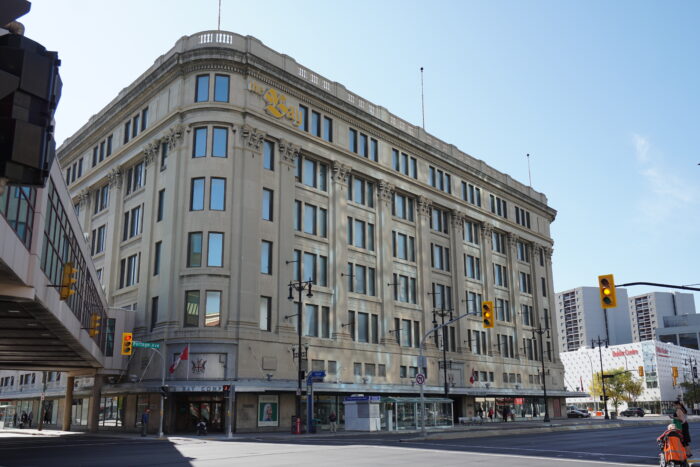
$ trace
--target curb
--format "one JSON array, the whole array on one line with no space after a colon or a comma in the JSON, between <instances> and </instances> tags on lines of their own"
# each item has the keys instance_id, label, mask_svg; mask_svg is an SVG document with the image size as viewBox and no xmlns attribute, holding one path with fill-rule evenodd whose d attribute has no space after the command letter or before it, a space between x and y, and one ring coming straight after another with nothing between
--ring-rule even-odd
<instances>
[{"instance_id":1,"label":"curb","mask_svg":"<svg viewBox=\"0 0 700 467\"><path fill-rule=\"evenodd\" d=\"M430 433L425 437L421 436L401 439L400 442L409 442L428 439L433 440L444 440L466 438L475 438L501 436L544 433L566 431L606 429L629 427L630 423L618 422L613 423L564 425L553 425L538 427L527 427L510 429L492 430L482 430L457 432ZM647 426L666 425L668 421L662 420L655 420L646 422L638 422L633 426Z\"/></svg>"}]
</instances>

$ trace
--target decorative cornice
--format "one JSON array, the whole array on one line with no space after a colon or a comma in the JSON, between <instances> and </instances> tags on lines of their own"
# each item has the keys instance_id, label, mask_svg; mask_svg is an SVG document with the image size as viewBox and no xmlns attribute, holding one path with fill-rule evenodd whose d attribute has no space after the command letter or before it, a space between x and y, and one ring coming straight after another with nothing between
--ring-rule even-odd
<instances>
[{"instance_id":1,"label":"decorative cornice","mask_svg":"<svg viewBox=\"0 0 700 467\"><path fill-rule=\"evenodd\" d=\"M160 138L147 144L144 148L144 155L145 153L144 161L146 166L149 166L158 152L160 147Z\"/></svg>"},{"instance_id":2,"label":"decorative cornice","mask_svg":"<svg viewBox=\"0 0 700 467\"><path fill-rule=\"evenodd\" d=\"M418 201L418 214L424 216L428 217L431 215L432 201L424 196L419 196Z\"/></svg>"},{"instance_id":3,"label":"decorative cornice","mask_svg":"<svg viewBox=\"0 0 700 467\"><path fill-rule=\"evenodd\" d=\"M178 124L173 127L172 126L161 140L161 142L167 143L169 149L176 147L178 143L182 140L184 133L184 128L182 124Z\"/></svg>"},{"instance_id":4,"label":"decorative cornice","mask_svg":"<svg viewBox=\"0 0 700 467\"><path fill-rule=\"evenodd\" d=\"M121 190L122 182L122 174L121 167L116 167L109 172L107 176L108 182L111 187L115 187Z\"/></svg>"},{"instance_id":5,"label":"decorative cornice","mask_svg":"<svg viewBox=\"0 0 700 467\"><path fill-rule=\"evenodd\" d=\"M451 215L451 221L452 227L455 232L462 232L464 225L464 221L467 217L465 215L456 210L452 210Z\"/></svg>"},{"instance_id":6,"label":"decorative cornice","mask_svg":"<svg viewBox=\"0 0 700 467\"><path fill-rule=\"evenodd\" d=\"M247 124L242 127L241 135L249 148L259 152L261 151L263 141L266 135L265 133ZM282 145L280 143L280 150L282 149Z\"/></svg>"},{"instance_id":7,"label":"decorative cornice","mask_svg":"<svg viewBox=\"0 0 700 467\"><path fill-rule=\"evenodd\" d=\"M81 207L85 206L89 203L90 197L91 192L89 190L85 189L80 192L77 197L79 204Z\"/></svg>"},{"instance_id":8,"label":"decorative cornice","mask_svg":"<svg viewBox=\"0 0 700 467\"><path fill-rule=\"evenodd\" d=\"M347 179L351 172L351 168L349 165L343 164L335 160L332 163L332 178L334 182L339 183L346 184Z\"/></svg>"},{"instance_id":9,"label":"decorative cornice","mask_svg":"<svg viewBox=\"0 0 700 467\"><path fill-rule=\"evenodd\" d=\"M379 188L378 193L379 199L383 202L388 206L392 204L395 189L394 185L383 180L379 181Z\"/></svg>"},{"instance_id":10,"label":"decorative cornice","mask_svg":"<svg viewBox=\"0 0 700 467\"><path fill-rule=\"evenodd\" d=\"M293 166L295 159L299 156L301 149L299 145L295 145L284 139L280 139L278 146L280 157L280 161L288 164Z\"/></svg>"},{"instance_id":11,"label":"decorative cornice","mask_svg":"<svg viewBox=\"0 0 700 467\"><path fill-rule=\"evenodd\" d=\"M493 231L494 231L494 227L490 224L483 223L481 226L481 232L483 237L489 240L491 239Z\"/></svg>"}]
</instances>

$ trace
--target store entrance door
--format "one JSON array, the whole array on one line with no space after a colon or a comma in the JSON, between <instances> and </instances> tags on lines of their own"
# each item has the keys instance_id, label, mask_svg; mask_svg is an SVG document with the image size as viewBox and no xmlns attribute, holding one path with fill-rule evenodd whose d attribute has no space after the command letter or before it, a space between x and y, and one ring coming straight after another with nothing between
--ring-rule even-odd
<instances>
[{"instance_id":1,"label":"store entrance door","mask_svg":"<svg viewBox=\"0 0 700 467\"><path fill-rule=\"evenodd\" d=\"M179 432L195 432L197 423L202 420L206 423L208 432L223 432L223 398L217 398L210 395L204 396L187 395L179 399L177 403L176 430Z\"/></svg>"}]
</instances>

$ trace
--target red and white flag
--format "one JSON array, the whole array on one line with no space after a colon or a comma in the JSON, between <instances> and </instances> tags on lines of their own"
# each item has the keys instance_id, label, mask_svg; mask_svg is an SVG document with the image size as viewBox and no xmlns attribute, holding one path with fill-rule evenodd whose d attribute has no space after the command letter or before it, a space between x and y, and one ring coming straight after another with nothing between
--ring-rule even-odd
<instances>
[{"instance_id":1,"label":"red and white flag","mask_svg":"<svg viewBox=\"0 0 700 467\"><path fill-rule=\"evenodd\" d=\"M473 369L469 380L470 382L470 384L474 384L475 380L475 376L476 370Z\"/></svg>"},{"instance_id":2,"label":"red and white flag","mask_svg":"<svg viewBox=\"0 0 700 467\"><path fill-rule=\"evenodd\" d=\"M169 373L174 373L177 368L182 360L188 360L189 354L189 344L187 344L183 350L176 358L172 365L171 365L169 369Z\"/></svg>"}]
</instances>

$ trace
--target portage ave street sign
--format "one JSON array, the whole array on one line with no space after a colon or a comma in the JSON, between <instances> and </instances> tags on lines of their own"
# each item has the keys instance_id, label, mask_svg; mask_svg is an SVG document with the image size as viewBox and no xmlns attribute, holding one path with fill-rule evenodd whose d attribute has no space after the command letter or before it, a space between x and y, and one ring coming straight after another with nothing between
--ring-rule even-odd
<instances>
[{"instance_id":1,"label":"portage ave street sign","mask_svg":"<svg viewBox=\"0 0 700 467\"><path fill-rule=\"evenodd\" d=\"M157 343L149 343L143 342L133 341L133 346L136 347L146 348L159 349L161 344Z\"/></svg>"}]
</instances>

